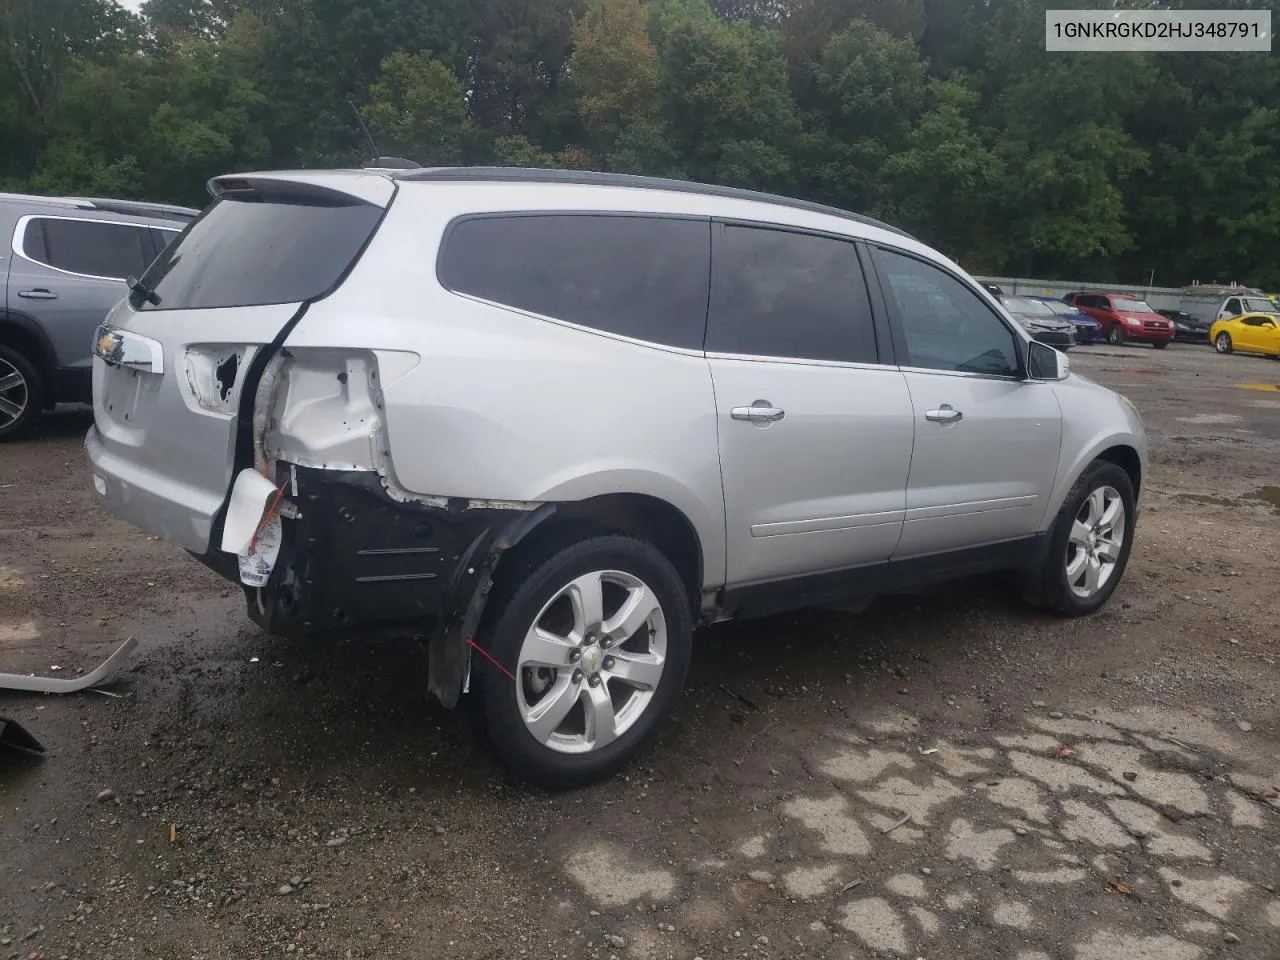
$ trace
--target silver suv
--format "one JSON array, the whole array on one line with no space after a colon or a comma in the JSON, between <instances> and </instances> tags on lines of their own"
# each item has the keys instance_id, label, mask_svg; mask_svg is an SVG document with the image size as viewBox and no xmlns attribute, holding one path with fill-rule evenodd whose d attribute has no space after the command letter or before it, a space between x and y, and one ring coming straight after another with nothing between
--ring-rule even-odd
<instances>
[{"instance_id":1,"label":"silver suv","mask_svg":"<svg viewBox=\"0 0 1280 960\"><path fill-rule=\"evenodd\" d=\"M428 641L429 689L448 707L466 697L495 752L525 779L553 787L584 783L617 770L649 740L672 709L685 678L696 624L852 600L981 571L1016 571L1027 596L1066 616L1096 611L1116 589L1131 548L1146 447L1138 414L1124 398L1069 372L1066 356L1030 338L996 301L955 264L895 228L843 211L756 193L680 182L577 172L469 168L238 174L210 181L214 201L159 258L99 331L94 368L95 425L85 441L98 497L115 514L175 542L244 588L250 617L274 635L361 629L412 631Z\"/></svg>"},{"instance_id":2,"label":"silver suv","mask_svg":"<svg viewBox=\"0 0 1280 960\"><path fill-rule=\"evenodd\" d=\"M182 207L121 200L43 197L0 193L0 234L7 248L0 248L0 442L17 438L47 409L59 402L89 403L92 335L109 310L127 293L126 278L141 275L153 259L199 211Z\"/></svg>"}]
</instances>

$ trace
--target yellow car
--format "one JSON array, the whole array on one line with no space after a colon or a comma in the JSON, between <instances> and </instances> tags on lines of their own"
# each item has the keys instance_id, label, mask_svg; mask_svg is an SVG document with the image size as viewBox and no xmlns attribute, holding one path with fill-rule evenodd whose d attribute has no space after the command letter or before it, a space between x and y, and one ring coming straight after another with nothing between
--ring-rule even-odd
<instances>
[{"instance_id":1,"label":"yellow car","mask_svg":"<svg viewBox=\"0 0 1280 960\"><path fill-rule=\"evenodd\" d=\"M1280 315L1271 313L1251 312L1227 319L1221 319L1211 325L1209 337L1218 353L1226 354L1236 351L1261 354L1280 358Z\"/></svg>"}]
</instances>

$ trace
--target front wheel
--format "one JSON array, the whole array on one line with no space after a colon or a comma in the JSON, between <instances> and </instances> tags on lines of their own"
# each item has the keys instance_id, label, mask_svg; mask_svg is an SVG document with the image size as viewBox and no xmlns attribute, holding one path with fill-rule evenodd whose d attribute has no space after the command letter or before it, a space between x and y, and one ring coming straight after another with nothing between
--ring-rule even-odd
<instances>
[{"instance_id":1,"label":"front wheel","mask_svg":"<svg viewBox=\"0 0 1280 960\"><path fill-rule=\"evenodd\" d=\"M552 789L572 788L607 777L629 763L651 740L673 708L685 680L691 651L692 613L689 596L672 564L650 543L625 536L597 536L554 551L520 559L520 568L500 578L476 639L504 668L477 659L477 717L483 724L485 741L505 765L529 783Z\"/></svg>"},{"instance_id":2,"label":"front wheel","mask_svg":"<svg viewBox=\"0 0 1280 960\"><path fill-rule=\"evenodd\" d=\"M1230 354L1234 348L1229 334L1224 331L1219 333L1214 341L1214 346L1216 351L1221 354Z\"/></svg>"},{"instance_id":3,"label":"front wheel","mask_svg":"<svg viewBox=\"0 0 1280 960\"><path fill-rule=\"evenodd\" d=\"M1065 616L1081 616L1095 612L1110 598L1123 574L1131 550L1136 516L1134 491L1129 475L1116 464L1099 460L1091 463L1069 493L1050 531L1046 557L1040 570L1032 572L1026 590L1028 598Z\"/></svg>"},{"instance_id":4,"label":"front wheel","mask_svg":"<svg viewBox=\"0 0 1280 960\"><path fill-rule=\"evenodd\" d=\"M1169 341L1154 341L1152 345L1154 349L1161 350L1166 349L1169 345Z\"/></svg>"},{"instance_id":5,"label":"front wheel","mask_svg":"<svg viewBox=\"0 0 1280 960\"><path fill-rule=\"evenodd\" d=\"M1122 344L1124 337L1123 332L1119 326L1115 325L1110 328L1107 333L1107 339L1109 343L1116 345Z\"/></svg>"}]
</instances>

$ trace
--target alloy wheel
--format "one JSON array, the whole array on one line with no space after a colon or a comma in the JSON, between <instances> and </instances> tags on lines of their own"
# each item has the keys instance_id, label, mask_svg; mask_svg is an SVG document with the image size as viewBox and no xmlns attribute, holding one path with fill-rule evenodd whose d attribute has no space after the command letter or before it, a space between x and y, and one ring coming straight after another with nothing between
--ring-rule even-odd
<instances>
[{"instance_id":1,"label":"alloy wheel","mask_svg":"<svg viewBox=\"0 0 1280 960\"><path fill-rule=\"evenodd\" d=\"M1100 486L1092 491L1082 504L1069 533L1065 562L1067 583L1073 593L1081 599L1090 599L1106 586L1115 573L1116 565L1121 558L1125 535L1125 507L1120 492L1111 486Z\"/></svg>"},{"instance_id":2,"label":"alloy wheel","mask_svg":"<svg viewBox=\"0 0 1280 960\"><path fill-rule=\"evenodd\" d=\"M580 754L600 749L626 733L640 719L652 701L664 672L667 644L667 620L656 593L637 576L618 570L603 570L583 574L564 586L546 603L525 635L518 657L515 687L519 711L527 729L539 743L559 753Z\"/></svg>"},{"instance_id":3,"label":"alloy wheel","mask_svg":"<svg viewBox=\"0 0 1280 960\"><path fill-rule=\"evenodd\" d=\"M30 401L30 388L21 370L0 356L0 429L6 428L17 422L23 415Z\"/></svg>"}]
</instances>

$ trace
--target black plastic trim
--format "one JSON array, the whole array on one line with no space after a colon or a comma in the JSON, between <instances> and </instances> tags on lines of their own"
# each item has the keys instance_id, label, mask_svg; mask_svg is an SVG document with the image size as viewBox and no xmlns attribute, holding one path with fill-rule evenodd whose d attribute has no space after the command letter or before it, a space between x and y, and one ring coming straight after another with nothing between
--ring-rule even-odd
<instances>
[{"instance_id":1,"label":"black plastic trim","mask_svg":"<svg viewBox=\"0 0 1280 960\"><path fill-rule=\"evenodd\" d=\"M934 554L886 561L812 574L726 586L722 592L720 606L737 619L748 619L809 607L825 606L853 599L906 591L967 576L1003 570L1033 569L1040 564L1048 542L1047 534L1036 535Z\"/></svg>"},{"instance_id":2,"label":"black plastic trim","mask_svg":"<svg viewBox=\"0 0 1280 960\"><path fill-rule=\"evenodd\" d=\"M292 500L299 516L282 520L282 547L270 579L261 592L249 590L249 616L270 632L287 636L306 636L353 629L390 630L421 634L456 615L456 594L477 581L475 552L485 552L512 517L512 511L493 508L457 510L392 499L376 473L293 467L298 493Z\"/></svg>"}]
</instances>

